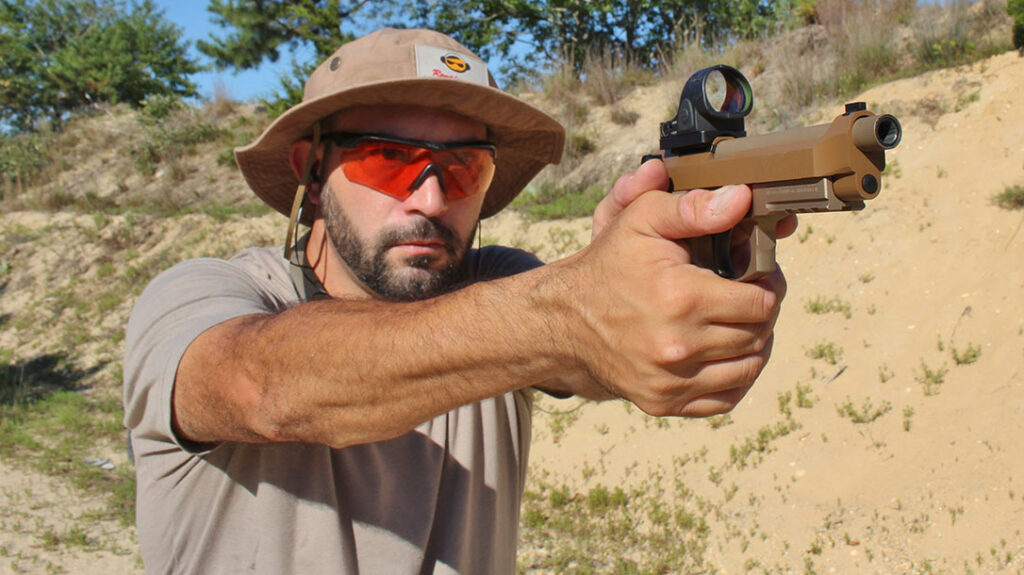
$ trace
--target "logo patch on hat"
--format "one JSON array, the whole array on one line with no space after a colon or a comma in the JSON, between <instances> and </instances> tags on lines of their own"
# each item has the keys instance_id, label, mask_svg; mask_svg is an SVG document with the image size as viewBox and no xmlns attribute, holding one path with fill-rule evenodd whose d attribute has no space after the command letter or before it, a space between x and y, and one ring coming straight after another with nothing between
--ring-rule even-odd
<instances>
[{"instance_id":1,"label":"logo patch on hat","mask_svg":"<svg viewBox=\"0 0 1024 575\"><path fill-rule=\"evenodd\" d=\"M415 45L415 52L417 71L417 76L424 77L455 79L488 86L489 82L486 64L481 60L471 55L460 53L434 46L424 45Z\"/></svg>"},{"instance_id":2,"label":"logo patch on hat","mask_svg":"<svg viewBox=\"0 0 1024 575\"><path fill-rule=\"evenodd\" d=\"M441 58L442 63L451 70L458 73L463 73L469 70L470 66L466 61L456 54L450 54Z\"/></svg>"}]
</instances>

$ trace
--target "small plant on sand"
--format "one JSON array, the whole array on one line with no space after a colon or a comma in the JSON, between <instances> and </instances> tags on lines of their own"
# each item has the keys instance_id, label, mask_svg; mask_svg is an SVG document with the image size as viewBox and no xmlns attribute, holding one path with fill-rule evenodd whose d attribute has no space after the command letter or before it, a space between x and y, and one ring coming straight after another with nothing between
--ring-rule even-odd
<instances>
[{"instance_id":1,"label":"small plant on sand","mask_svg":"<svg viewBox=\"0 0 1024 575\"><path fill-rule=\"evenodd\" d=\"M796 384L796 396L795 403L797 407L804 409L808 409L814 406L816 401L812 396L812 389L810 385L802 384Z\"/></svg>"},{"instance_id":2,"label":"small plant on sand","mask_svg":"<svg viewBox=\"0 0 1024 575\"><path fill-rule=\"evenodd\" d=\"M923 385L925 396L930 396L937 395L939 391L939 387L944 383L944 378L948 371L945 365L937 369L933 369L922 360L921 363L921 371L915 375L915 379Z\"/></svg>"},{"instance_id":3,"label":"small plant on sand","mask_svg":"<svg viewBox=\"0 0 1024 575\"><path fill-rule=\"evenodd\" d=\"M806 350L806 355L812 359L824 359L829 365L836 365L843 354L843 348L832 342L821 342L814 347Z\"/></svg>"},{"instance_id":4,"label":"small plant on sand","mask_svg":"<svg viewBox=\"0 0 1024 575\"><path fill-rule=\"evenodd\" d=\"M904 431L909 432L911 429L911 421L914 414L914 409L910 406L906 406L903 411L903 427Z\"/></svg>"},{"instance_id":5,"label":"small plant on sand","mask_svg":"<svg viewBox=\"0 0 1024 575\"><path fill-rule=\"evenodd\" d=\"M772 444L776 439L786 436L800 427L799 423L787 416L785 420L778 422L774 425L765 425L758 429L755 435L744 439L740 444L730 446L730 457L729 466L740 469L756 466L763 460L763 455L772 451Z\"/></svg>"},{"instance_id":6,"label":"small plant on sand","mask_svg":"<svg viewBox=\"0 0 1024 575\"><path fill-rule=\"evenodd\" d=\"M883 401L879 406L875 407L870 398L866 397L860 407L856 407L848 396L846 403L837 406L837 411L840 416L848 418L854 423L860 424L873 422L890 411L892 407L891 403L887 401Z\"/></svg>"},{"instance_id":7,"label":"small plant on sand","mask_svg":"<svg viewBox=\"0 0 1024 575\"><path fill-rule=\"evenodd\" d=\"M830 298L826 298L822 296L818 296L814 298L806 301L804 307L805 311L812 314L841 313L845 318L849 319L852 315L850 303L842 301L838 296Z\"/></svg>"},{"instance_id":8,"label":"small plant on sand","mask_svg":"<svg viewBox=\"0 0 1024 575\"><path fill-rule=\"evenodd\" d=\"M878 369L878 375L880 383L885 383L892 379L895 375L894 371L886 364L884 362Z\"/></svg>"},{"instance_id":9,"label":"small plant on sand","mask_svg":"<svg viewBox=\"0 0 1024 575\"><path fill-rule=\"evenodd\" d=\"M713 429L719 429L733 423L731 414L727 413L713 416L707 418L708 425Z\"/></svg>"},{"instance_id":10,"label":"small plant on sand","mask_svg":"<svg viewBox=\"0 0 1024 575\"><path fill-rule=\"evenodd\" d=\"M973 344L969 343L966 349L962 351L958 350L951 342L950 348L951 354L954 361L957 366L964 365L969 365L975 363L981 355L981 347Z\"/></svg>"},{"instance_id":11,"label":"small plant on sand","mask_svg":"<svg viewBox=\"0 0 1024 575\"><path fill-rule=\"evenodd\" d=\"M1007 186L1002 192L993 196L993 203L1004 209L1011 210L1015 210L1024 209L1024 185Z\"/></svg>"}]
</instances>

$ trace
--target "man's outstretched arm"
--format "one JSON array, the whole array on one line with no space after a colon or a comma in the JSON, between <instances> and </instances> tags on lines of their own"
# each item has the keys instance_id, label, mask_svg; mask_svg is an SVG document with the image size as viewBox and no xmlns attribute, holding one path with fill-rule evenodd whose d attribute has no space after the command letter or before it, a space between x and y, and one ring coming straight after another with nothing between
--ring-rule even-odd
<instances>
[{"instance_id":1,"label":"man's outstretched arm","mask_svg":"<svg viewBox=\"0 0 1024 575\"><path fill-rule=\"evenodd\" d=\"M785 283L778 273L751 284L729 281L690 264L688 252L674 240L728 230L742 218L750 203L749 190L743 186L684 194L642 194L621 210L589 246L574 256L522 274L476 285L426 301L399 304L370 301L325 301L308 303L278 314L238 317L208 329L191 344L179 364L174 393L174 420L177 431L192 441L298 441L327 444L336 447L397 437L433 416L468 403L546 381L561 380L580 396L621 396L653 415L705 416L729 410L742 398L766 363Z\"/></svg>"}]
</instances>

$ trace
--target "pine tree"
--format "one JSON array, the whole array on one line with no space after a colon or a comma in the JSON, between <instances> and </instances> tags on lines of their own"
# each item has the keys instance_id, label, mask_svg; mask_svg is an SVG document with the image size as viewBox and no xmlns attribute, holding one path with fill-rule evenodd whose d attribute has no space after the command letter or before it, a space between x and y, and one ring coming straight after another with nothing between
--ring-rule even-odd
<instances>
[{"instance_id":1,"label":"pine tree","mask_svg":"<svg viewBox=\"0 0 1024 575\"><path fill-rule=\"evenodd\" d=\"M30 131L43 119L58 129L69 113L100 102L125 102L136 106L152 95L194 96L196 87L187 77L201 69L188 55L179 28L165 20L151 0L144 0L127 5L119 0L0 0L0 111L0 122L17 130Z\"/></svg>"}]
</instances>

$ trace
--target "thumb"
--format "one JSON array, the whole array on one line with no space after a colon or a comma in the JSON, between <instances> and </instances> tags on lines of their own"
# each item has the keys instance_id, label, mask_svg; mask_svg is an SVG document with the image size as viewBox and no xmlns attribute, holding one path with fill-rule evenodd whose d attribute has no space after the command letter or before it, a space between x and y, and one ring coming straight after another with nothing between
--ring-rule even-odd
<instances>
[{"instance_id":1,"label":"thumb","mask_svg":"<svg viewBox=\"0 0 1024 575\"><path fill-rule=\"evenodd\" d=\"M751 191L747 185L729 185L712 191L700 189L683 193L663 194L647 194L636 200L637 208L631 218L637 232L672 240L700 237L726 231L736 226L747 214L751 201Z\"/></svg>"}]
</instances>

